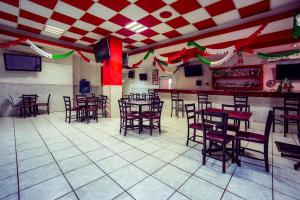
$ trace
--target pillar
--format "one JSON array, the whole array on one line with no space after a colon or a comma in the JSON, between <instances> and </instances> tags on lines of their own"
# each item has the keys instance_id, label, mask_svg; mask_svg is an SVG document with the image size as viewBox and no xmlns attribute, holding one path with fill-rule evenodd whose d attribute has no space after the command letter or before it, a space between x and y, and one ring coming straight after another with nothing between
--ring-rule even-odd
<instances>
[{"instance_id":1,"label":"pillar","mask_svg":"<svg viewBox=\"0 0 300 200\"><path fill-rule=\"evenodd\" d=\"M115 117L119 116L119 112L118 99L122 97L122 40L118 38L111 36L108 39L109 43L110 53L110 58L104 61L103 60L103 65L101 69L101 81L103 88L103 95L107 95L109 100L108 105L108 113L110 117Z\"/></svg>"}]
</instances>

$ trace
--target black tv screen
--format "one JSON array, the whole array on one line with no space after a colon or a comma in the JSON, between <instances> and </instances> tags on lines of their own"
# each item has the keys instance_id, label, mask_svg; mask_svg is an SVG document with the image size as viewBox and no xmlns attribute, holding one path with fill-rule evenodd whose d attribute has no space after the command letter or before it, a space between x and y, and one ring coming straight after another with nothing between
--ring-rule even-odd
<instances>
[{"instance_id":1,"label":"black tv screen","mask_svg":"<svg viewBox=\"0 0 300 200\"><path fill-rule=\"evenodd\" d=\"M198 64L189 64L187 63L184 67L184 72L186 77L201 76L203 75L202 66L203 65L196 63Z\"/></svg>"},{"instance_id":2,"label":"black tv screen","mask_svg":"<svg viewBox=\"0 0 300 200\"><path fill-rule=\"evenodd\" d=\"M5 69L8 71L31 71L40 72L41 70L41 58L40 56L28 55L16 54L4 53Z\"/></svg>"},{"instance_id":3,"label":"black tv screen","mask_svg":"<svg viewBox=\"0 0 300 200\"><path fill-rule=\"evenodd\" d=\"M139 77L141 81L147 81L147 74L139 74Z\"/></svg>"},{"instance_id":4,"label":"black tv screen","mask_svg":"<svg viewBox=\"0 0 300 200\"><path fill-rule=\"evenodd\" d=\"M94 47L94 53L96 62L101 62L106 59L110 58L110 52L109 43L107 38L103 39L102 39L92 47Z\"/></svg>"},{"instance_id":5,"label":"black tv screen","mask_svg":"<svg viewBox=\"0 0 300 200\"><path fill-rule=\"evenodd\" d=\"M300 80L300 63L295 63L297 64L280 64L276 65L276 80L283 80L287 78L287 79L292 80Z\"/></svg>"},{"instance_id":6,"label":"black tv screen","mask_svg":"<svg viewBox=\"0 0 300 200\"><path fill-rule=\"evenodd\" d=\"M128 74L128 78L134 78L134 71L129 71Z\"/></svg>"},{"instance_id":7,"label":"black tv screen","mask_svg":"<svg viewBox=\"0 0 300 200\"><path fill-rule=\"evenodd\" d=\"M81 80L80 81L80 93L90 93L90 81L88 81L84 79L83 79Z\"/></svg>"}]
</instances>

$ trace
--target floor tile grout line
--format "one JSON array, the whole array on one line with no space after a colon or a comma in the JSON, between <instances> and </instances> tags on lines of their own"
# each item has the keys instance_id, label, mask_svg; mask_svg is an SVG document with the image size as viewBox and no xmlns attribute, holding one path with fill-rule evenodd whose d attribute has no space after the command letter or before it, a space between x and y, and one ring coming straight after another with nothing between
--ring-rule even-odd
<instances>
[{"instance_id":1,"label":"floor tile grout line","mask_svg":"<svg viewBox=\"0 0 300 200\"><path fill-rule=\"evenodd\" d=\"M18 159L17 144L16 140L15 125L14 121L14 117L13 116L12 123L13 121L14 133L15 146L16 160L16 165L17 175L17 179L18 195L18 200L20 200L20 187L19 178L19 174Z\"/></svg>"},{"instance_id":2,"label":"floor tile grout line","mask_svg":"<svg viewBox=\"0 0 300 200\"><path fill-rule=\"evenodd\" d=\"M232 174L231 173L230 180L229 178L227 185L226 183L226 187L225 187L222 195L220 199L221 200L222 200L222 199L224 195L227 190L227 188L229 185L232 178L233 177L236 170L238 166L236 166Z\"/></svg>"},{"instance_id":3,"label":"floor tile grout line","mask_svg":"<svg viewBox=\"0 0 300 200\"><path fill-rule=\"evenodd\" d=\"M38 134L39 135L46 146L46 147L54 160L59 169L67 182L73 192L74 192L74 189L67 178L66 177L59 165L57 160L55 158L51 151L49 149L46 143L40 133L36 127L36 126L33 122L31 118L30 120L31 122L36 129L36 130ZM79 198L75 192L75 195L78 200Z\"/></svg>"},{"instance_id":4,"label":"floor tile grout line","mask_svg":"<svg viewBox=\"0 0 300 200\"><path fill-rule=\"evenodd\" d=\"M89 156L88 156L77 147L77 145L76 145L67 137L63 134L61 130L56 127L50 120L46 118L46 120L48 120L50 124L56 128L63 136L67 138L68 141L69 139L69 143L70 142L84 155L98 168L107 176L121 188L129 195L134 199L135 199L132 195L127 192L125 188L124 188L111 177L111 176L98 166L96 162L89 158ZM84 185L77 188L76 189L76 190L85 186L88 184L89 184L104 177L103 175L102 177L100 177ZM77 195L75 191L73 191L78 199L80 199ZM81 130L79 131L83 133ZM76 126L75 128L77 129Z\"/></svg>"}]
</instances>

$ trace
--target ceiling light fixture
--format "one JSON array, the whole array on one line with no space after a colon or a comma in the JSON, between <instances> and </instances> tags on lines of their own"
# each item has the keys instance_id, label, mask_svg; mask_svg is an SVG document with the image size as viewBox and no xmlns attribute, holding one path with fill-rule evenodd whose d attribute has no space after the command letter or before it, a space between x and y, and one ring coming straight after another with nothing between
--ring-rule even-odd
<instances>
[{"instance_id":1,"label":"ceiling light fixture","mask_svg":"<svg viewBox=\"0 0 300 200\"><path fill-rule=\"evenodd\" d=\"M136 22L133 22L129 24L124 27L132 31L134 31L138 33L147 29L147 27L145 27L145 26L141 24Z\"/></svg>"},{"instance_id":2,"label":"ceiling light fixture","mask_svg":"<svg viewBox=\"0 0 300 200\"><path fill-rule=\"evenodd\" d=\"M46 25L44 30L47 32L58 35L60 35L65 31L63 29L57 28L52 26Z\"/></svg>"}]
</instances>

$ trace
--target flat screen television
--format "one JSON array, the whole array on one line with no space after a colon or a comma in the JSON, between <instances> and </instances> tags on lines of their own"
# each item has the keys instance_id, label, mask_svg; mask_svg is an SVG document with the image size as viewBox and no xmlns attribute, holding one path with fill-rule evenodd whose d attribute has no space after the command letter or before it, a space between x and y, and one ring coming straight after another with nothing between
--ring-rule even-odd
<instances>
[{"instance_id":1,"label":"flat screen television","mask_svg":"<svg viewBox=\"0 0 300 200\"><path fill-rule=\"evenodd\" d=\"M300 63L295 63L297 64L277 64L276 67L276 80L284 80L286 78L290 80L300 80Z\"/></svg>"},{"instance_id":2,"label":"flat screen television","mask_svg":"<svg viewBox=\"0 0 300 200\"><path fill-rule=\"evenodd\" d=\"M133 72L135 71L129 71L128 74L128 78L134 78L135 73Z\"/></svg>"},{"instance_id":3,"label":"flat screen television","mask_svg":"<svg viewBox=\"0 0 300 200\"><path fill-rule=\"evenodd\" d=\"M109 43L107 38L103 38L105 39L102 39L97 43L93 45L94 51L95 59L97 63L100 62L101 62L106 59L110 58L110 52Z\"/></svg>"},{"instance_id":4,"label":"flat screen television","mask_svg":"<svg viewBox=\"0 0 300 200\"><path fill-rule=\"evenodd\" d=\"M41 72L42 66L41 62L41 58L40 56L30 55L14 54L8 53L4 53L3 56L4 56L5 68L8 71L24 71Z\"/></svg>"},{"instance_id":5,"label":"flat screen television","mask_svg":"<svg viewBox=\"0 0 300 200\"><path fill-rule=\"evenodd\" d=\"M197 63L194 64L188 63L185 65L184 66L184 72L186 77L201 76L203 75L202 66L201 64Z\"/></svg>"},{"instance_id":6,"label":"flat screen television","mask_svg":"<svg viewBox=\"0 0 300 200\"><path fill-rule=\"evenodd\" d=\"M83 79L81 80L80 81L80 93L90 93L90 81L88 81L84 79Z\"/></svg>"},{"instance_id":7,"label":"flat screen television","mask_svg":"<svg viewBox=\"0 0 300 200\"><path fill-rule=\"evenodd\" d=\"M139 74L139 77L141 81L147 81L147 74L145 73L141 73L143 74Z\"/></svg>"}]
</instances>

